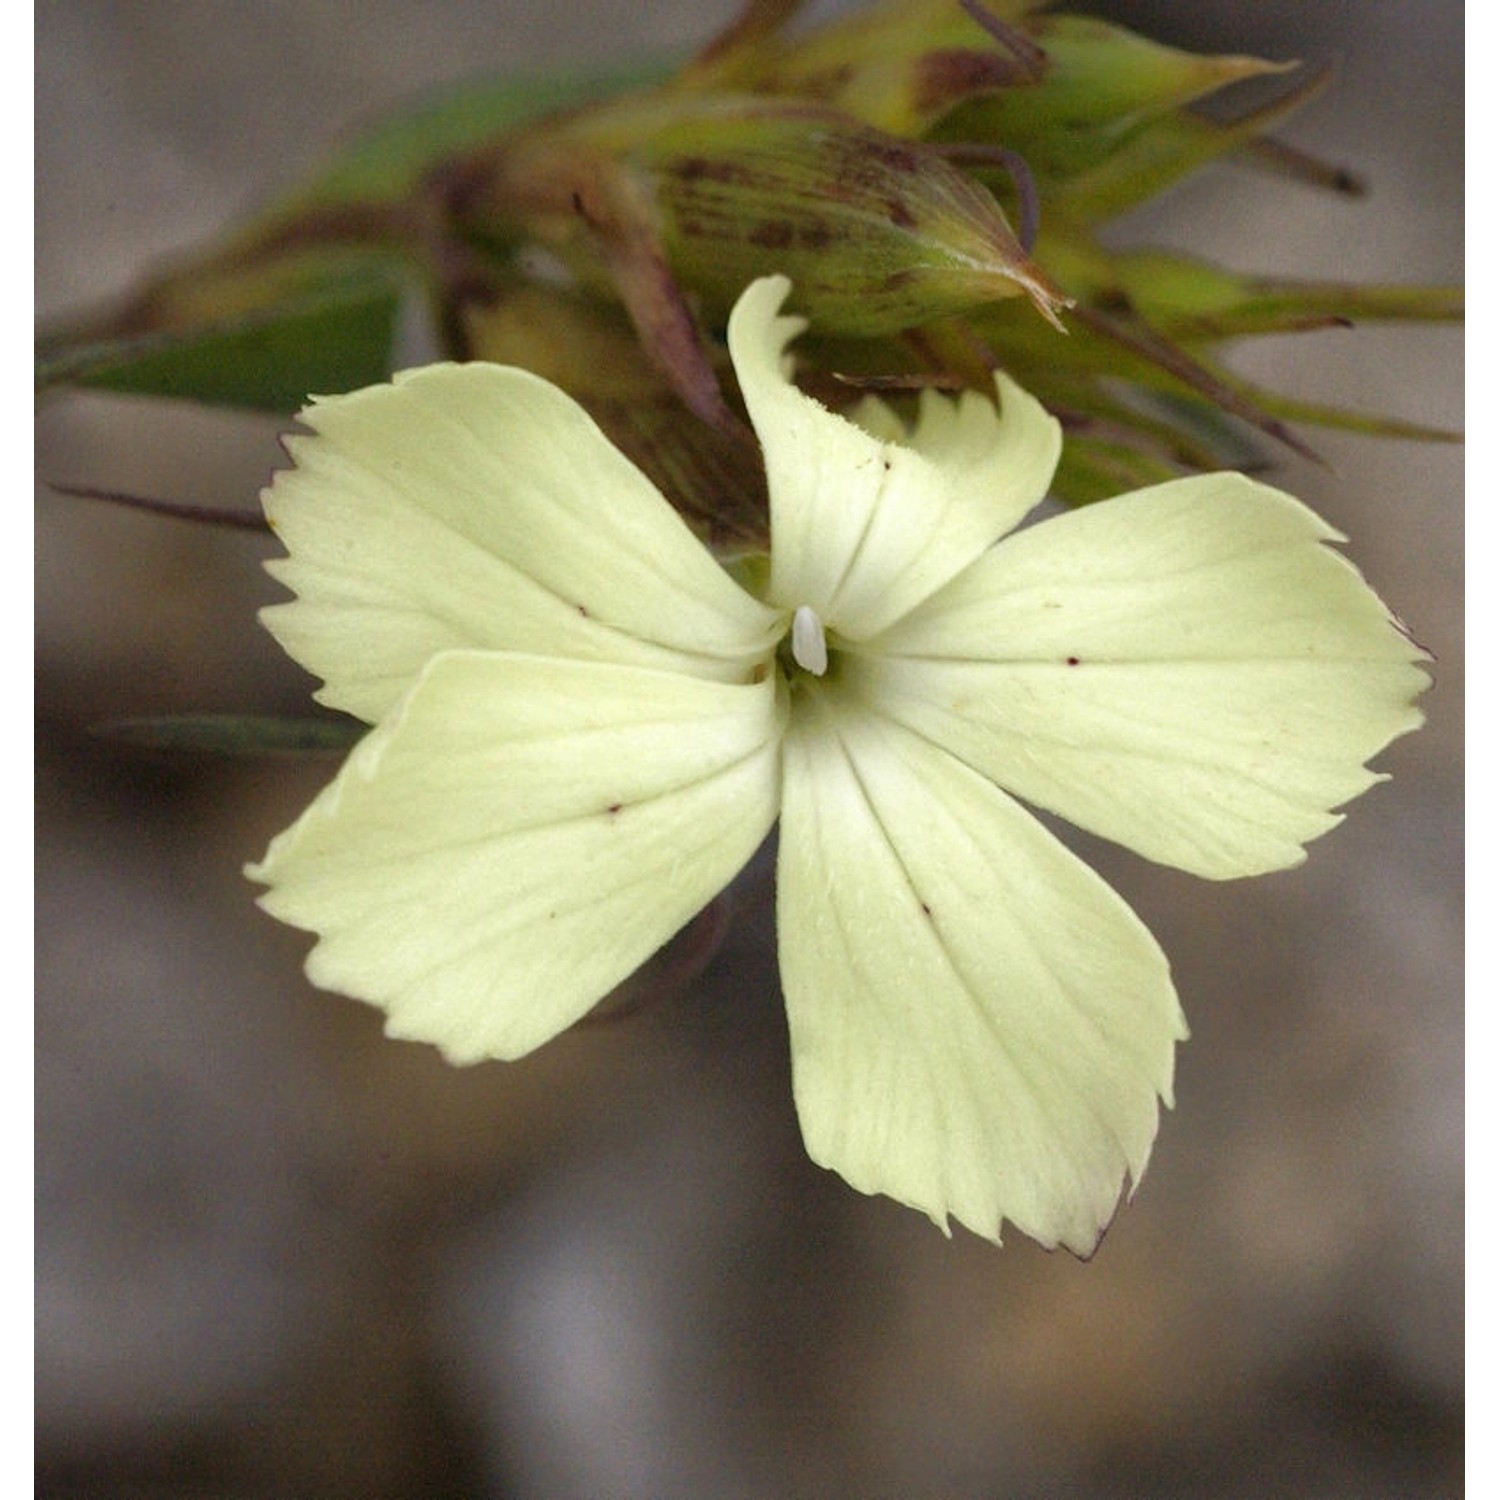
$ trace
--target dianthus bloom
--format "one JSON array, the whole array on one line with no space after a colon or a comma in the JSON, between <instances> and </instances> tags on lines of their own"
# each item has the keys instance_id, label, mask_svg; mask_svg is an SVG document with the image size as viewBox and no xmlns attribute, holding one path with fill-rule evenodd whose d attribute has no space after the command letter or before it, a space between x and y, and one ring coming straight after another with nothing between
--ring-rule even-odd
<instances>
[{"instance_id":1,"label":"dianthus bloom","mask_svg":"<svg viewBox=\"0 0 1500 1500\"><path fill-rule=\"evenodd\" d=\"M435 366L311 406L264 506L290 557L270 567L296 596L263 616L288 653L326 681L319 698L374 725L327 788L252 870L270 913L319 935L307 963L313 982L383 1007L391 1035L434 1042L454 1061L521 1057L586 1014L732 880L779 819L777 930L797 1107L809 1154L853 1183L997 1239L1005 1219L1039 1241L1087 1253L1148 1158L1184 1026L1164 955L1130 908L1021 804L1048 810L1155 860L1215 879L1295 865L1343 804L1378 780L1364 763L1418 722L1421 654L1331 542L1338 535L1295 499L1235 474L1186 478L1014 530L1046 493L1060 452L1057 422L1003 376L992 400L925 393L913 429L873 400L846 420L791 383L786 347L804 325L779 313L790 284L775 276L748 287L728 324L729 351L768 469L772 539L769 563L732 578L571 398L525 371L479 364Z\"/></svg>"}]
</instances>

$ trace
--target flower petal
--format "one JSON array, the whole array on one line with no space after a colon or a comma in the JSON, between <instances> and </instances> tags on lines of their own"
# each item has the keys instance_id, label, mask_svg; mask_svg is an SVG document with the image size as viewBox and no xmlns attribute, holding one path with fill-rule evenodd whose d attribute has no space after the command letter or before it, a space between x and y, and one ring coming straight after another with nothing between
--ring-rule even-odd
<instances>
[{"instance_id":1,"label":"flower petal","mask_svg":"<svg viewBox=\"0 0 1500 1500\"><path fill-rule=\"evenodd\" d=\"M768 598L784 608L811 607L830 628L849 639L860 640L884 628L957 574L1044 497L1061 451L1058 425L1040 405L1003 377L996 377L1003 409L972 391L955 400L925 391L916 426L904 442L888 441L893 415L866 402L864 427L835 414L791 384L784 350L805 321L777 314L791 286L785 277L766 277L749 286L729 319L729 346L748 411L763 447L771 502L772 564Z\"/></svg>"},{"instance_id":2,"label":"flower petal","mask_svg":"<svg viewBox=\"0 0 1500 1500\"><path fill-rule=\"evenodd\" d=\"M513 654L461 652L436 657L399 708L361 742L336 778L248 875L269 885L260 903L277 918L321 934L306 966L313 982L387 1008L391 1035L436 1042L453 1061L519 1057L567 1027L647 959L737 874L774 822L779 788L777 688L774 677L750 687L609 664L563 662Z\"/></svg>"},{"instance_id":3,"label":"flower petal","mask_svg":"<svg viewBox=\"0 0 1500 1500\"><path fill-rule=\"evenodd\" d=\"M778 923L797 1105L809 1154L864 1192L880 1192L926 1212L943 1228L949 1215L985 1237L998 1238L1003 1218L1043 1243L1089 1253L1113 1213L1125 1174L1139 1181L1155 1137L1159 1097L1169 1101L1174 1045L1185 1033L1166 961L1149 933L1116 894L1005 793L924 740L812 686L798 687L785 749L785 788L778 875Z\"/></svg>"},{"instance_id":4,"label":"flower petal","mask_svg":"<svg viewBox=\"0 0 1500 1500\"><path fill-rule=\"evenodd\" d=\"M1048 521L1008 538L944 590L844 665L844 681L857 693L1026 800L1164 863L1215 879L1254 874L1300 863L1304 844L1341 820L1331 811L1381 779L1364 762L1423 719L1411 702L1428 684L1415 663L1425 658L1349 563L1324 543L1343 539L1297 500L1235 474L1177 480Z\"/></svg>"},{"instance_id":5,"label":"flower petal","mask_svg":"<svg viewBox=\"0 0 1500 1500\"><path fill-rule=\"evenodd\" d=\"M583 409L552 385L520 370L484 364L447 365L406 372L389 384L315 402L302 416L316 434L287 440L296 468L279 473L263 497L268 518L291 555L268 566L299 598L263 611L263 620L293 657L327 681L320 700L374 722L392 706L435 653L462 648L507 649L684 671L727 680L743 679L747 660L770 646L779 619L732 582L647 479L607 441Z\"/></svg>"}]
</instances>

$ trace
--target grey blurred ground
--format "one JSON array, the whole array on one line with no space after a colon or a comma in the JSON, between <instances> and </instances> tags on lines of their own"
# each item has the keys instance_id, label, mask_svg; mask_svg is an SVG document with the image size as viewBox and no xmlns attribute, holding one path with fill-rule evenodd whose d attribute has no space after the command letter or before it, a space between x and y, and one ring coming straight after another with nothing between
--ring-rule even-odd
<instances>
[{"instance_id":1,"label":"grey blurred ground","mask_svg":"<svg viewBox=\"0 0 1500 1500\"><path fill-rule=\"evenodd\" d=\"M1427 728L1383 757L1392 775L1296 873L1213 887L1089 846L1170 953L1194 1031L1149 1175L1092 1263L941 1235L906 1210L857 1196L804 1161L795 1131L761 869L739 889L746 916L701 985L631 1021L572 1034L522 1064L453 1072L424 1049L384 1042L373 1013L304 986L299 937L259 917L238 871L326 778L329 766L210 767L106 750L83 731L109 715L191 708L296 710L309 684L255 628L263 544L42 496L38 514L38 1407L42 1494L54 1496L468 1496L622 1500L763 1497L1443 1497L1461 1492L1461 457L1457 450L1317 436L1334 470L1287 461L1274 474L1353 536L1353 556L1439 659ZM341 131L433 81L702 40L730 4L222 0L57 0L36 10L39 310L56 311L121 290L155 257L201 240L316 160ZM1111 6L1141 28L1206 48L1343 60L1340 82L1285 133L1366 173L1374 191L1355 205L1226 169L1124 228L1134 237L1186 243L1241 267L1385 280L1457 279L1461 273L1462 12L1456 3L1194 3ZM40 473L206 502L248 503L276 461L275 423L73 398L40 414ZM1460 338L1455 332L1357 330L1246 350L1241 367L1296 392L1452 426L1460 421Z\"/></svg>"}]
</instances>

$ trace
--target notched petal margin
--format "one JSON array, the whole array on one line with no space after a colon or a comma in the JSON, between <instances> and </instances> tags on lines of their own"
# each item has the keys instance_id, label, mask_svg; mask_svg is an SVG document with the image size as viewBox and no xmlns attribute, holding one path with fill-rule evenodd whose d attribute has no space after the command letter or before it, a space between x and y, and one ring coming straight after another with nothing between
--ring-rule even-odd
<instances>
[{"instance_id":1,"label":"notched petal margin","mask_svg":"<svg viewBox=\"0 0 1500 1500\"><path fill-rule=\"evenodd\" d=\"M294 658L327 681L319 699L374 723L404 694L428 660L445 650L494 649L618 663L734 681L774 642L780 617L735 586L650 482L605 437L583 409L557 388L519 369L478 363L433 366L398 375L392 383L316 402L302 416L314 432L287 439L295 467L279 474L262 497L268 520L290 554L267 568L298 597L263 611L262 620Z\"/></svg>"},{"instance_id":2,"label":"notched petal margin","mask_svg":"<svg viewBox=\"0 0 1500 1500\"><path fill-rule=\"evenodd\" d=\"M1427 687L1424 656L1349 562L1327 544L1342 538L1298 500L1236 474L1182 479L1057 517L1006 539L946 588L843 665L848 688L1030 803L1161 862L1216 880L1264 873L1302 862L1305 844L1342 821L1336 809L1384 778L1365 764L1385 746L1423 721L1413 701Z\"/></svg>"},{"instance_id":3,"label":"notched petal margin","mask_svg":"<svg viewBox=\"0 0 1500 1500\"><path fill-rule=\"evenodd\" d=\"M1006 794L928 742L819 688L804 688L788 735L778 881L778 928L798 1110L809 1154L862 1191L885 1194L926 1213L945 1230L950 1218L996 1241L1004 1219L1044 1245L1090 1254L1117 1206L1124 1180L1139 1181L1156 1134L1159 1100L1170 1102L1174 1047L1187 1034L1164 957L1146 929L1114 892Z\"/></svg>"},{"instance_id":4,"label":"notched petal margin","mask_svg":"<svg viewBox=\"0 0 1500 1500\"><path fill-rule=\"evenodd\" d=\"M246 874L268 886L260 902L275 917L320 935L306 965L312 982L385 1008L390 1034L435 1043L453 1062L519 1057L566 1029L641 965L735 877L775 822L780 786L778 740L784 709L776 679L738 686L613 664L565 662L511 653L456 652L435 658L397 710L359 744L335 780Z\"/></svg>"}]
</instances>

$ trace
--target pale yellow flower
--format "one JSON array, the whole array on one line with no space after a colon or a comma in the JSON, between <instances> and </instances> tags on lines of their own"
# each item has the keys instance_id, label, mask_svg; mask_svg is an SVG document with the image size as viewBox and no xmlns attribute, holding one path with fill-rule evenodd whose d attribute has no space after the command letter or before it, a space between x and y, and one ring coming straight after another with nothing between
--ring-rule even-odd
<instances>
[{"instance_id":1,"label":"pale yellow flower","mask_svg":"<svg viewBox=\"0 0 1500 1500\"><path fill-rule=\"evenodd\" d=\"M313 982L383 1007L391 1035L435 1042L454 1061L520 1057L577 1021L731 881L779 819L777 928L797 1107L810 1156L848 1180L995 1239L1005 1219L1040 1241L1087 1253L1147 1161L1184 1026L1164 956L1129 907L1023 807L1023 800L1165 863L1215 879L1285 868L1375 779L1367 759L1419 721L1420 653L1330 541L1338 535L1296 500L1235 474L1187 478L1015 530L1046 493L1061 446L1055 420L1002 376L999 401L925 394L912 431L874 401L849 422L792 385L784 350L803 324L779 314L789 283L772 276L745 291L729 324L729 349L769 473L772 549L753 594L712 558L660 495L563 392L516 368L443 364L312 406L264 505L290 556L271 569L297 596L263 615L287 651L326 682L318 697L375 725L331 784L253 869L269 912L319 935L307 963Z\"/></svg>"}]
</instances>

